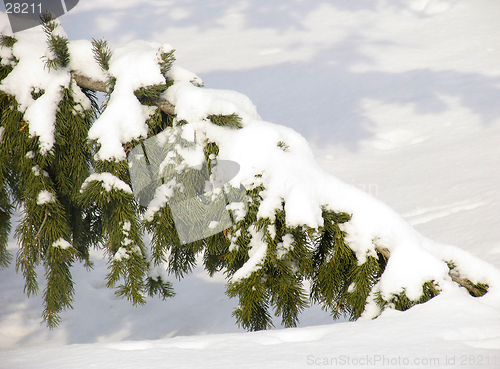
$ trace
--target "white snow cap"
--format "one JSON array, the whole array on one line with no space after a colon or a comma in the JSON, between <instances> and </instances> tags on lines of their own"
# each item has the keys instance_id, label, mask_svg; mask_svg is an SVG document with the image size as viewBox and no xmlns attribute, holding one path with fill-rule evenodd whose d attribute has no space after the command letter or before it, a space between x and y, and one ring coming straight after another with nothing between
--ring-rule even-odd
<instances>
[{"instance_id":1,"label":"white snow cap","mask_svg":"<svg viewBox=\"0 0 500 369\"><path fill-rule=\"evenodd\" d=\"M242 279L249 277L253 272L261 268L267 252L267 243L263 241L263 231L257 231L255 226L250 226L249 231L252 237L250 241L249 259L245 263L239 270L235 272L231 279L231 282L235 283Z\"/></svg>"},{"instance_id":2,"label":"white snow cap","mask_svg":"<svg viewBox=\"0 0 500 369\"><path fill-rule=\"evenodd\" d=\"M105 190L109 192L113 189L120 190L132 194L132 191L129 185L124 182L117 177L110 173L99 173L90 175L85 181L82 186L81 191L82 191L87 187L90 182L94 181L98 181L102 182L102 186Z\"/></svg>"},{"instance_id":3,"label":"white snow cap","mask_svg":"<svg viewBox=\"0 0 500 369\"><path fill-rule=\"evenodd\" d=\"M0 90L14 96L19 104L20 111L24 112L24 118L29 124L29 132L31 136L38 136L40 140L40 153L45 154L51 150L55 142L55 118L59 102L62 98L61 87L68 87L70 82L70 76L65 69L57 70L47 68L43 56L47 55L48 47L45 34L40 27L36 27L16 34L17 41L12 48L12 55L19 60L12 72L0 83ZM39 89L44 91L43 95L35 101L32 96L32 91Z\"/></svg>"},{"instance_id":4,"label":"white snow cap","mask_svg":"<svg viewBox=\"0 0 500 369\"><path fill-rule=\"evenodd\" d=\"M101 81L106 81L109 76L105 71L103 71L95 59L92 50L92 43L87 40L78 40L74 41L70 41L68 45L69 52L71 57L69 67L74 73L83 75L91 79Z\"/></svg>"},{"instance_id":5,"label":"white snow cap","mask_svg":"<svg viewBox=\"0 0 500 369\"><path fill-rule=\"evenodd\" d=\"M243 123L253 119L261 120L256 108L248 97L235 91L210 89L196 87L189 81L183 81L177 82L166 91L166 97L175 107L175 111L178 120L185 120L192 123L205 119L209 115L226 115L237 114L243 119Z\"/></svg>"},{"instance_id":6,"label":"white snow cap","mask_svg":"<svg viewBox=\"0 0 500 369\"><path fill-rule=\"evenodd\" d=\"M133 41L121 47L114 49L110 62L109 74L117 79L105 110L95 122L89 132L89 138L96 140L101 146L97 154L97 160L126 160L126 155L122 145L132 140L147 137L148 129L146 122L156 108L142 105L133 93L137 89L151 85L166 84L165 78L162 74L158 62L158 52L172 49L170 45L141 41Z\"/></svg>"},{"instance_id":7,"label":"white snow cap","mask_svg":"<svg viewBox=\"0 0 500 369\"><path fill-rule=\"evenodd\" d=\"M52 193L51 192L46 190L42 190L39 194L37 198L37 205L43 205L47 203L51 203L56 202L56 196Z\"/></svg>"},{"instance_id":8,"label":"white snow cap","mask_svg":"<svg viewBox=\"0 0 500 369\"><path fill-rule=\"evenodd\" d=\"M179 66L174 64L167 73L166 77L170 80L175 82L179 82L183 81L190 82L196 85L203 85L202 79L194 73Z\"/></svg>"},{"instance_id":9,"label":"white snow cap","mask_svg":"<svg viewBox=\"0 0 500 369\"><path fill-rule=\"evenodd\" d=\"M73 246L67 241L62 238L60 238L55 242L53 243L53 247L58 247L62 249L68 249Z\"/></svg>"}]
</instances>

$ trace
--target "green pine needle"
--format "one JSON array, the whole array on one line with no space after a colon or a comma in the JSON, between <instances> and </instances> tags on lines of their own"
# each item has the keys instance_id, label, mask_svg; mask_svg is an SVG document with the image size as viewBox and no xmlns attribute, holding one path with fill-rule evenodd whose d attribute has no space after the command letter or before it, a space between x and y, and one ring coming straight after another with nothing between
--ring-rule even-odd
<instances>
[{"instance_id":1,"label":"green pine needle","mask_svg":"<svg viewBox=\"0 0 500 369\"><path fill-rule=\"evenodd\" d=\"M159 63L161 72L166 79L167 74L171 68L176 59L174 55L175 51L176 50L172 50L166 53L161 53Z\"/></svg>"},{"instance_id":2,"label":"green pine needle","mask_svg":"<svg viewBox=\"0 0 500 369\"><path fill-rule=\"evenodd\" d=\"M109 46L107 41L104 38L100 40L92 39L92 51L95 59L103 70L108 71L110 66L109 64L112 54L111 48Z\"/></svg>"},{"instance_id":3,"label":"green pine needle","mask_svg":"<svg viewBox=\"0 0 500 369\"><path fill-rule=\"evenodd\" d=\"M49 49L56 57L53 59L46 57L46 66L50 69L55 69L64 68L68 66L70 61L70 56L68 46L68 41L66 37L62 37L58 35L53 34L54 30L59 26L59 22L53 16L50 12L47 12L41 16L41 21L42 27L47 36L47 38Z\"/></svg>"},{"instance_id":4,"label":"green pine needle","mask_svg":"<svg viewBox=\"0 0 500 369\"><path fill-rule=\"evenodd\" d=\"M148 277L147 282L147 291L149 296L153 298L156 294L163 300L176 296L172 286L172 283L168 281L163 281L161 277L154 278Z\"/></svg>"},{"instance_id":5,"label":"green pine needle","mask_svg":"<svg viewBox=\"0 0 500 369\"><path fill-rule=\"evenodd\" d=\"M208 118L212 123L217 125L219 126L228 127L238 129L244 128L241 122L243 120L236 114L232 114L230 115L209 115Z\"/></svg>"},{"instance_id":6,"label":"green pine needle","mask_svg":"<svg viewBox=\"0 0 500 369\"><path fill-rule=\"evenodd\" d=\"M12 48L17 41L17 39L11 36L3 35L1 35L0 38L0 46L2 46L8 48Z\"/></svg>"},{"instance_id":7,"label":"green pine needle","mask_svg":"<svg viewBox=\"0 0 500 369\"><path fill-rule=\"evenodd\" d=\"M156 99L163 93L172 85L172 82L166 84L152 85L140 88L134 91L134 94L141 103L146 105L155 106L151 101L152 99Z\"/></svg>"}]
</instances>

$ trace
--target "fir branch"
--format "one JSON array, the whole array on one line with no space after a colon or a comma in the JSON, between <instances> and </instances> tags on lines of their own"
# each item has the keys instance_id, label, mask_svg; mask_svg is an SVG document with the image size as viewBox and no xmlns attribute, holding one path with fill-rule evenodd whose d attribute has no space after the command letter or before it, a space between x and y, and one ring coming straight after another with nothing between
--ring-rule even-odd
<instances>
[{"instance_id":1,"label":"fir branch","mask_svg":"<svg viewBox=\"0 0 500 369\"><path fill-rule=\"evenodd\" d=\"M11 263L13 258L12 254L7 250L7 244L3 242L1 243L0 244L0 270L6 269Z\"/></svg>"},{"instance_id":2,"label":"fir branch","mask_svg":"<svg viewBox=\"0 0 500 369\"><path fill-rule=\"evenodd\" d=\"M374 282L361 280L368 277L366 274L357 274L357 259L355 253L350 249L345 240L345 233L340 230L339 224L346 222L350 219L350 215L343 213L336 213L323 208L323 213L324 225L318 229L318 236L314 241L315 245L315 249L313 253L313 269L311 291L311 299L316 302L321 303L325 310L330 310L334 319L338 318L342 315L347 314L351 319L355 319L355 306L352 305L353 300L347 299L349 288L354 281L362 284ZM355 277L360 278L357 282ZM364 300L361 305L364 307Z\"/></svg>"},{"instance_id":3,"label":"fir branch","mask_svg":"<svg viewBox=\"0 0 500 369\"><path fill-rule=\"evenodd\" d=\"M107 86L108 88L108 86L106 81L94 80L86 76L79 74L73 74L73 78L79 87L86 89L107 93L108 91Z\"/></svg>"},{"instance_id":4,"label":"fir branch","mask_svg":"<svg viewBox=\"0 0 500 369\"><path fill-rule=\"evenodd\" d=\"M90 112L91 115L92 113L91 121L94 121L97 117L97 115L100 109L98 98L95 91L91 89L80 87L81 90L89 100L91 103L91 110L85 114L88 116Z\"/></svg>"},{"instance_id":5,"label":"fir branch","mask_svg":"<svg viewBox=\"0 0 500 369\"><path fill-rule=\"evenodd\" d=\"M421 304L426 302L438 295L439 295L440 291L434 280L423 283L422 289L422 294L419 299L415 300L409 299L406 294L406 290L404 288L399 294L393 294L390 299L386 300L384 299L379 290L375 294L375 301L382 311L385 307L390 307L396 310L405 311L418 304Z\"/></svg>"},{"instance_id":6,"label":"fir branch","mask_svg":"<svg viewBox=\"0 0 500 369\"><path fill-rule=\"evenodd\" d=\"M159 62L161 72L166 79L167 74L171 68L176 59L174 55L175 51L175 50L168 51L170 52L160 54L158 64Z\"/></svg>"},{"instance_id":7,"label":"fir branch","mask_svg":"<svg viewBox=\"0 0 500 369\"><path fill-rule=\"evenodd\" d=\"M0 46L2 46L8 48L12 48L17 41L17 39L12 36L2 35L0 37Z\"/></svg>"},{"instance_id":8,"label":"fir branch","mask_svg":"<svg viewBox=\"0 0 500 369\"><path fill-rule=\"evenodd\" d=\"M474 297L478 297L482 296L486 294L489 286L485 284L480 284L482 283L475 284L469 280L460 276L458 272L454 263L452 262L447 262L449 269L449 275L452 281L458 284L468 290L469 294ZM387 260L390 256L390 252L387 248L376 247L376 251L380 252Z\"/></svg>"},{"instance_id":9,"label":"fir branch","mask_svg":"<svg viewBox=\"0 0 500 369\"><path fill-rule=\"evenodd\" d=\"M264 330L274 327L269 310L269 291L265 284L265 276L261 269L252 273L249 277L234 283L229 283L225 293L230 297L239 297L239 306L233 311L232 315L236 318L237 324L245 329L252 331Z\"/></svg>"},{"instance_id":10,"label":"fir branch","mask_svg":"<svg viewBox=\"0 0 500 369\"><path fill-rule=\"evenodd\" d=\"M288 146L284 141L280 141L277 143L277 147L281 148L282 150L286 152L289 148L289 144Z\"/></svg>"},{"instance_id":11,"label":"fir branch","mask_svg":"<svg viewBox=\"0 0 500 369\"><path fill-rule=\"evenodd\" d=\"M54 60L47 56L45 58L48 69L57 69L60 67L64 68L68 66L70 61L70 56L68 46L68 39L53 33L60 25L59 21L49 12L47 12L41 16L41 21L42 27L47 36L49 50L54 56Z\"/></svg>"},{"instance_id":12,"label":"fir branch","mask_svg":"<svg viewBox=\"0 0 500 369\"><path fill-rule=\"evenodd\" d=\"M348 278L350 283L347 291L342 297L347 305L347 309L349 312L351 320L356 320L361 316L365 308L366 301L373 287L379 280L383 271L380 263L375 257L368 255L365 262L363 264L354 266Z\"/></svg>"},{"instance_id":13,"label":"fir branch","mask_svg":"<svg viewBox=\"0 0 500 369\"><path fill-rule=\"evenodd\" d=\"M104 38L100 40L92 39L92 51L95 59L104 71L109 71L109 64L112 54L111 48L109 46L107 41Z\"/></svg>"},{"instance_id":14,"label":"fir branch","mask_svg":"<svg viewBox=\"0 0 500 369\"><path fill-rule=\"evenodd\" d=\"M109 93L109 85L107 81L95 80L83 75L79 74L73 74L73 78L79 87L101 92ZM156 106L167 115L174 116L175 114L175 106L170 103L164 96L150 98L150 103Z\"/></svg>"},{"instance_id":15,"label":"fir branch","mask_svg":"<svg viewBox=\"0 0 500 369\"><path fill-rule=\"evenodd\" d=\"M50 329L56 328L61 322L60 312L68 308L72 309L72 305L74 294L74 285L70 269L71 266L78 254L77 250L72 247L64 248L55 245L51 245L47 252L47 260L45 264L47 284L44 293L44 310L42 314L42 319Z\"/></svg>"},{"instance_id":16,"label":"fir branch","mask_svg":"<svg viewBox=\"0 0 500 369\"><path fill-rule=\"evenodd\" d=\"M231 114L229 115L210 115L207 117L212 123L217 125L219 126L223 126L238 129L244 128L241 122L243 120L236 114Z\"/></svg>"},{"instance_id":17,"label":"fir branch","mask_svg":"<svg viewBox=\"0 0 500 369\"><path fill-rule=\"evenodd\" d=\"M467 289L470 295L474 297L480 297L487 293L489 285L485 284L480 284L482 283L475 284L469 280L465 278L463 278L458 275L452 270L450 270L449 274L452 280L453 281L458 284Z\"/></svg>"},{"instance_id":18,"label":"fir branch","mask_svg":"<svg viewBox=\"0 0 500 369\"><path fill-rule=\"evenodd\" d=\"M56 29L58 25L55 21L56 19L54 16L50 11L46 11L46 12L40 15L40 22L45 33L49 35L49 34Z\"/></svg>"},{"instance_id":19,"label":"fir branch","mask_svg":"<svg viewBox=\"0 0 500 369\"><path fill-rule=\"evenodd\" d=\"M134 91L134 95L143 105L154 106L158 104L154 103L160 100L160 95L166 91L173 83L171 81L166 84L152 85L140 88Z\"/></svg>"},{"instance_id":20,"label":"fir branch","mask_svg":"<svg viewBox=\"0 0 500 369\"><path fill-rule=\"evenodd\" d=\"M36 244L38 249L38 257L39 263L41 260L41 251L42 253L40 240L41 238L41 234L44 227L49 216L51 215L49 211L45 210L45 215L41 225L38 231L33 240Z\"/></svg>"},{"instance_id":21,"label":"fir branch","mask_svg":"<svg viewBox=\"0 0 500 369\"><path fill-rule=\"evenodd\" d=\"M155 136L169 127L172 127L173 125L174 116L167 114L159 108L156 109L154 114L152 114L146 122L149 128L148 131L148 139Z\"/></svg>"},{"instance_id":22,"label":"fir branch","mask_svg":"<svg viewBox=\"0 0 500 369\"><path fill-rule=\"evenodd\" d=\"M8 201L8 195L6 190L3 187L0 191L0 270L7 268L10 264L12 260L12 255L7 249L10 230L11 228L11 223L10 219L13 211L13 207ZM0 186L2 185L0 182Z\"/></svg>"},{"instance_id":23,"label":"fir branch","mask_svg":"<svg viewBox=\"0 0 500 369\"><path fill-rule=\"evenodd\" d=\"M45 90L37 88L33 88L31 94L31 95L34 100L36 100L42 96L45 92Z\"/></svg>"},{"instance_id":24,"label":"fir branch","mask_svg":"<svg viewBox=\"0 0 500 369\"><path fill-rule=\"evenodd\" d=\"M164 300L171 297L176 296L172 286L172 283L168 281L163 281L161 277L154 278L148 277L146 284L147 292L150 297L157 295Z\"/></svg>"},{"instance_id":25,"label":"fir branch","mask_svg":"<svg viewBox=\"0 0 500 369\"><path fill-rule=\"evenodd\" d=\"M5 128L0 124L0 156L3 160L0 160L0 270L6 268L10 263L12 259L12 255L7 249L11 227L11 217L15 208L11 202L9 191L9 178L11 174L10 166L11 162L8 148L2 142L3 138L2 137L5 133Z\"/></svg>"}]
</instances>

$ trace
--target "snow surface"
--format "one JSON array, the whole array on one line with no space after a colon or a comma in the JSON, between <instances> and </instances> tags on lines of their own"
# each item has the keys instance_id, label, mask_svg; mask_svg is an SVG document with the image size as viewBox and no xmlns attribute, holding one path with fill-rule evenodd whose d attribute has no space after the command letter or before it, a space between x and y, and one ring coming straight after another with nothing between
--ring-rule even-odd
<instances>
[{"instance_id":1,"label":"snow surface","mask_svg":"<svg viewBox=\"0 0 500 369\"><path fill-rule=\"evenodd\" d=\"M314 155L319 165L337 177L387 203L427 237L414 232L401 218L396 228L377 233L382 243L392 251L391 258L410 258L407 271L398 271L396 261L388 266L387 275L421 275L423 262L450 258L467 261L471 268L460 272L495 279L500 265L500 230L497 225L500 201L498 164L500 131L500 71L497 64L500 56L499 4L494 0L478 2L463 0L405 0L325 3L321 1L235 2L210 6L198 0L184 4L130 1L125 2L88 0L60 19L70 39L106 37L116 47L138 38L174 44L179 64L200 75L208 87L239 91L249 96L263 118L298 130L311 144L312 150L304 151L302 139L282 127L263 122L246 126L248 141L241 137L236 152L219 152L229 158L240 153L240 161L252 145L282 141L291 147L288 152L278 151L305 164ZM104 288L104 263L95 254L97 268L90 274L77 265L74 272L77 279L75 310L64 313L61 327L51 332L38 325L41 304L39 296L28 300L22 293L22 278L10 268L1 272L0 291L0 368L64 368L70 360L72 367L155 367L308 367L350 358L350 366L386 367L422 366L432 358L439 359L439 367L498 367L500 362L500 312L497 292L475 300L452 284L444 284L441 296L403 313L386 311L377 319L331 325L330 317L314 306L303 314L301 328L239 334L230 313L236 302L225 297L222 277L209 280L201 270L175 285L178 296L166 302L152 300L145 307L133 308ZM356 204L349 202L354 196L347 195L344 203L331 204L355 210L367 202L375 205L351 221L355 230L363 230L368 220L394 218L392 211L367 197ZM297 172L296 181L289 184L288 201L295 210L303 207L293 190L312 185ZM421 250L413 254L390 247L403 235L413 234L405 248ZM297 222L315 220L314 209L297 212ZM470 254L445 244L454 244L492 263L470 262ZM329 178L331 189L310 195L322 201L332 188L345 189ZM381 224L376 222L355 239L367 240ZM265 162L270 158L256 154L256 165L278 166ZM275 182L281 178L279 171L269 173ZM266 138L258 134L264 129L271 132ZM255 245L256 258L263 247ZM318 173L314 168L307 168L306 173ZM403 365L392 364L399 357Z\"/></svg>"}]
</instances>

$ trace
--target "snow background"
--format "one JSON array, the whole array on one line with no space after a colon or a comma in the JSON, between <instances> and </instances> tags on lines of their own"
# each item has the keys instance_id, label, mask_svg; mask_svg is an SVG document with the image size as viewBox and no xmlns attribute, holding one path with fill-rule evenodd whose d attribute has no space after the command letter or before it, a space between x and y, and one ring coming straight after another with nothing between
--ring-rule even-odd
<instances>
[{"instance_id":1,"label":"snow background","mask_svg":"<svg viewBox=\"0 0 500 369\"><path fill-rule=\"evenodd\" d=\"M178 64L198 74L209 88L232 89L248 95L264 120L288 126L302 134L310 143L319 165L345 182L367 191L400 213L425 236L439 242L456 245L500 268L500 227L496 226L500 215L500 103L500 4L495 0L454 0L262 1L109 1L83 0L71 13L59 18L70 40L105 37L114 48L135 39L171 44L175 48ZM329 358L349 357L351 366L363 358L407 358L412 363L419 359L438 358L441 366L477 367L497 368L500 364L500 310L483 304L474 299L453 292L403 313L388 311L376 320L333 324L330 317L315 306L301 316L301 328L243 334L230 315L237 302L225 297L223 277L209 278L200 270L174 285L178 296L164 302L154 298L144 307L134 308L105 288L103 261L95 254L96 269L88 274L82 266L75 266L76 296L74 310L63 313L63 324L53 332L40 325L41 297L29 298L22 294L23 280L12 267L0 273L0 368L65 368L69 360L73 369L97 364L101 367L221 367L307 367ZM396 366L382 360L367 367Z\"/></svg>"}]
</instances>

